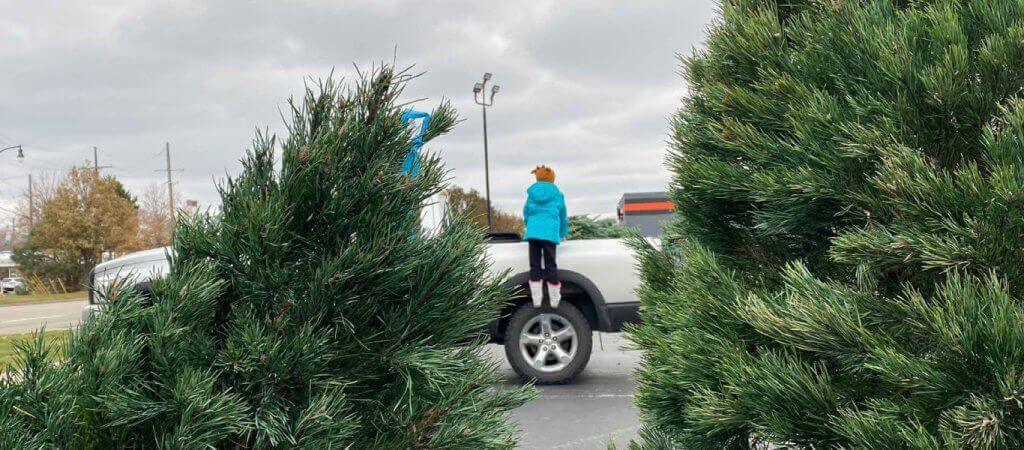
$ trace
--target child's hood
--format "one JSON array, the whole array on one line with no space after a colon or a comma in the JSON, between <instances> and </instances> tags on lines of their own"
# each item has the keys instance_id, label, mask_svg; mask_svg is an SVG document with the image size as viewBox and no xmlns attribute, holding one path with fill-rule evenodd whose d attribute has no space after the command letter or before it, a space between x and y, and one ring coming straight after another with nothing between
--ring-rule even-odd
<instances>
[{"instance_id":1,"label":"child's hood","mask_svg":"<svg viewBox=\"0 0 1024 450\"><path fill-rule=\"evenodd\" d=\"M547 182L536 182L528 188L527 192L530 199L531 199L539 204L545 204L555 200L560 196L560 191L555 184Z\"/></svg>"}]
</instances>

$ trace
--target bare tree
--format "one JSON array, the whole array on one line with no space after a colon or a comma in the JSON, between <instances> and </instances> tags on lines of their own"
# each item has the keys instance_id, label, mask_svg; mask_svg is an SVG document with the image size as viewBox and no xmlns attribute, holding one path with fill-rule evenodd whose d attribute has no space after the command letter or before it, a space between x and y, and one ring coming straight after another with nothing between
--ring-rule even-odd
<instances>
[{"instance_id":1,"label":"bare tree","mask_svg":"<svg viewBox=\"0 0 1024 450\"><path fill-rule=\"evenodd\" d=\"M170 219L165 187L159 183L152 183L144 191L139 201L139 231L137 247L141 249L160 247L169 245L173 229L173 224ZM180 204L175 204L176 209L182 208Z\"/></svg>"},{"instance_id":2,"label":"bare tree","mask_svg":"<svg viewBox=\"0 0 1024 450\"><path fill-rule=\"evenodd\" d=\"M44 204L51 201L65 176L62 172L43 172L32 175L31 187L27 183L21 193L14 210L14 243L15 247L27 242L32 225L41 218ZM9 217L1 224L3 229L3 240L0 248L10 248L11 223Z\"/></svg>"},{"instance_id":3,"label":"bare tree","mask_svg":"<svg viewBox=\"0 0 1024 450\"><path fill-rule=\"evenodd\" d=\"M480 227L486 227L486 199L475 189L466 190L458 186L452 186L444 192L448 207L455 213L467 213ZM522 234L524 230L523 221L519 215L492 207L492 232L513 232Z\"/></svg>"}]
</instances>

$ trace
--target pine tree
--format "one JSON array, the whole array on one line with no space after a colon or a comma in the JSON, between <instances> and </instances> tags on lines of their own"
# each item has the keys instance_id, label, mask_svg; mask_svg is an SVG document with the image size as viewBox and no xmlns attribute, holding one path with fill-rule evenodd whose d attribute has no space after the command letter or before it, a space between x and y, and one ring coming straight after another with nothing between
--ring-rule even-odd
<instances>
[{"instance_id":1,"label":"pine tree","mask_svg":"<svg viewBox=\"0 0 1024 450\"><path fill-rule=\"evenodd\" d=\"M569 234L568 239L621 239L632 235L631 229L623 225L611 218L604 218L594 217L587 215L575 215L569 217Z\"/></svg>"},{"instance_id":2,"label":"pine tree","mask_svg":"<svg viewBox=\"0 0 1024 450\"><path fill-rule=\"evenodd\" d=\"M641 244L642 321L631 337L645 351L636 376L646 446L702 449L783 446L790 448L1024 448L1024 114L1024 1L901 0L821 1L724 0L719 18L709 31L706 49L683 61L691 92L674 122L673 147L667 162L674 173L671 189L679 216L659 249Z\"/></svg>"},{"instance_id":3,"label":"pine tree","mask_svg":"<svg viewBox=\"0 0 1024 450\"><path fill-rule=\"evenodd\" d=\"M495 363L481 353L481 328L496 315L505 297L483 258L482 231L455 216L432 234L421 231L416 212L424 200L442 190L445 173L437 157L424 156L419 173L410 177L399 173L413 136L401 122L401 106L396 102L410 76L384 66L365 75L349 90L328 79L308 91L303 102L290 102L292 115L280 163L274 160L275 138L258 132L240 175L221 184L222 212L183 219L174 236L171 274L154 283L151 299L117 288L103 294L113 299L97 318L70 334L63 361L52 360L53 350L39 340L23 345L20 364L0 384L0 448L506 448L514 444L507 412L528 398L529 390L495 390ZM447 132L457 120L454 110L445 102L435 109L424 143Z\"/></svg>"}]
</instances>

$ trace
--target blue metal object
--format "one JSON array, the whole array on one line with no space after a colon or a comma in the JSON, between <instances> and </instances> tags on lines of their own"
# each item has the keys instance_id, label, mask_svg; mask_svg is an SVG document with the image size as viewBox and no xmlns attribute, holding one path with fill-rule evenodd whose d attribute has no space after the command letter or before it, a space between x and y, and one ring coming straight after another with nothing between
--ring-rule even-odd
<instances>
[{"instance_id":1,"label":"blue metal object","mask_svg":"<svg viewBox=\"0 0 1024 450\"><path fill-rule=\"evenodd\" d=\"M401 174L415 175L419 170L419 156L420 150L423 144L423 136L428 129L430 118L430 114L425 112L417 111L411 109L407 109L402 112L401 121L403 125L407 125L414 120L418 119L422 119L419 132L413 136L413 143L400 171Z\"/></svg>"}]
</instances>

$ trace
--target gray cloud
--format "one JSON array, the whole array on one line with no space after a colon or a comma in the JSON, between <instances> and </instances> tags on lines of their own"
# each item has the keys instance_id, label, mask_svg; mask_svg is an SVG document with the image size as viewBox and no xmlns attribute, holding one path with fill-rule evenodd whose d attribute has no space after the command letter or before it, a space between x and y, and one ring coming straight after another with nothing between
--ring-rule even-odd
<instances>
[{"instance_id":1,"label":"gray cloud","mask_svg":"<svg viewBox=\"0 0 1024 450\"><path fill-rule=\"evenodd\" d=\"M136 192L163 180L162 143L171 142L179 193L208 205L218 202L213 181L238 171L238 162L257 128L282 131L279 110L288 96L301 94L304 79L329 75L352 76L352 63L364 66L392 58L396 48L400 65L412 63L427 73L407 88L408 98L427 98L424 108L449 97L467 121L430 148L442 155L458 184L483 190L481 119L469 89L484 71L491 71L503 89L489 113L493 196L498 207L518 211L534 163L554 165L573 213L611 214L622 192L663 189L669 175L663 166L668 119L686 90L674 54L696 47L715 12L711 1L577 2L415 2L381 1L321 2L159 1L25 2L0 0L0 62L0 145L25 144L27 159L19 166L9 154L0 155L0 207L24 187L26 174L59 169L92 158L91 146L100 147L100 161Z\"/></svg>"}]
</instances>

